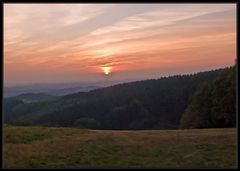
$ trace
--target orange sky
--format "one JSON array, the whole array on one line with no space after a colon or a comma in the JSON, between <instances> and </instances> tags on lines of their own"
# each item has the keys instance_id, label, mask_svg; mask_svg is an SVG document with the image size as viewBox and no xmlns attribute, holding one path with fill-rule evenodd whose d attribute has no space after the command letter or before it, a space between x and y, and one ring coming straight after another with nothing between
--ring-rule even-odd
<instances>
[{"instance_id":1,"label":"orange sky","mask_svg":"<svg viewBox=\"0 0 240 171\"><path fill-rule=\"evenodd\" d=\"M25 83L44 83L88 81L108 79L117 80L133 78L134 79L142 79L157 78L167 75L190 73L233 65L236 58L236 4L123 4L119 5L115 4L4 4L4 85L15 85ZM104 70L108 70L108 74L104 76Z\"/></svg>"}]
</instances>

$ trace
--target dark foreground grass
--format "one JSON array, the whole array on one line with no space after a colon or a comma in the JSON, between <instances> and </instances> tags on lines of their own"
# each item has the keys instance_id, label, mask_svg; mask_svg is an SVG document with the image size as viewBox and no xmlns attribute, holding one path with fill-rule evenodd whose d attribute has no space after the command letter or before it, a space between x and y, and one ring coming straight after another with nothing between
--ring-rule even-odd
<instances>
[{"instance_id":1,"label":"dark foreground grass","mask_svg":"<svg viewBox=\"0 0 240 171\"><path fill-rule=\"evenodd\" d=\"M86 167L101 168L167 168L236 168L236 129L207 129L156 131L108 131L86 130L70 128L33 127L32 127L6 126L4 129L4 168L82 168Z\"/></svg>"}]
</instances>

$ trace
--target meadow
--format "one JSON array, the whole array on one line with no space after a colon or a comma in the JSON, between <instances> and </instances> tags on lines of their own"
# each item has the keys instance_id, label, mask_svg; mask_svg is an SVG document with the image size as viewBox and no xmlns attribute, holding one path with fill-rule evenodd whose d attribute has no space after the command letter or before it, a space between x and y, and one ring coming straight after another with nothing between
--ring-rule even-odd
<instances>
[{"instance_id":1,"label":"meadow","mask_svg":"<svg viewBox=\"0 0 240 171\"><path fill-rule=\"evenodd\" d=\"M4 168L96 168L237 168L237 130L234 128L208 129L165 130L124 131L96 130L72 128L54 127L20 126L9 126L4 126L4 143L3 150Z\"/></svg>"}]
</instances>

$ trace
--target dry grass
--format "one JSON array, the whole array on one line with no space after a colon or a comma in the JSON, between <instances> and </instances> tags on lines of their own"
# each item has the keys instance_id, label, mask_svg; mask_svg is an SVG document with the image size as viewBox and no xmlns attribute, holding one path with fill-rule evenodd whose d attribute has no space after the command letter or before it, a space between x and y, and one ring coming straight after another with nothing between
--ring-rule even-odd
<instances>
[{"instance_id":1,"label":"dry grass","mask_svg":"<svg viewBox=\"0 0 240 171\"><path fill-rule=\"evenodd\" d=\"M236 168L236 129L206 129L184 130L142 131L111 131L85 130L70 128L31 127L24 127L8 126L4 128L5 137L4 150L4 168L48 168L105 167L139 167L162 168L225 168L227 167Z\"/></svg>"}]
</instances>

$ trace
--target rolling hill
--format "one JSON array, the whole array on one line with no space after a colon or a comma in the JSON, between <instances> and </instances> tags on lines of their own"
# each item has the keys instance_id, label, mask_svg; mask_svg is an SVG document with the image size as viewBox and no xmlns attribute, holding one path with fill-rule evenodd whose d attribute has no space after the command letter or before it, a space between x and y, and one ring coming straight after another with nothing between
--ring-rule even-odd
<instances>
[{"instance_id":1,"label":"rolling hill","mask_svg":"<svg viewBox=\"0 0 240 171\"><path fill-rule=\"evenodd\" d=\"M39 102L44 101L51 101L56 100L60 97L51 95L44 93L26 93L24 94L23 94L13 97L6 98L6 100L20 100L24 102L25 103Z\"/></svg>"},{"instance_id":2,"label":"rolling hill","mask_svg":"<svg viewBox=\"0 0 240 171\"><path fill-rule=\"evenodd\" d=\"M183 114L191 102L194 94L202 85L202 84L210 82L218 78L224 73L234 67L222 69L187 75L179 75L154 79L121 84L100 89L63 96L56 100L48 102L25 103L20 100L11 101L7 100L4 100L4 115L5 123L9 123L23 125L43 125L73 127L83 127L95 129L103 129L120 130L127 129L131 130L138 129L175 129L180 127L180 121ZM236 70L232 69L232 73Z\"/></svg>"},{"instance_id":3,"label":"rolling hill","mask_svg":"<svg viewBox=\"0 0 240 171\"><path fill-rule=\"evenodd\" d=\"M65 84L56 84L38 85L38 84L36 85L17 86L11 87L5 87L4 90L4 98L13 97L18 96L24 94L33 94L40 93L48 94L54 96L62 96L79 92L87 92L94 89L100 88L100 86L94 85L79 86L78 84L69 84L71 85Z\"/></svg>"}]
</instances>

